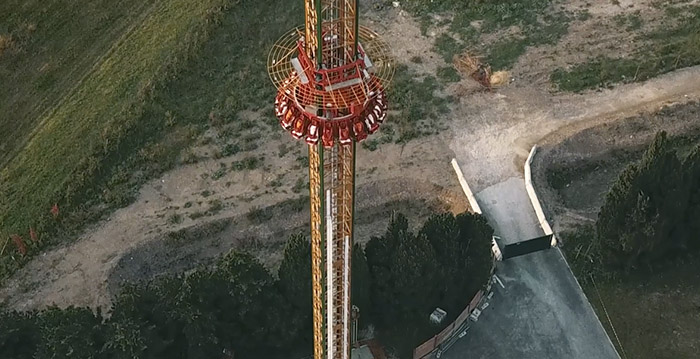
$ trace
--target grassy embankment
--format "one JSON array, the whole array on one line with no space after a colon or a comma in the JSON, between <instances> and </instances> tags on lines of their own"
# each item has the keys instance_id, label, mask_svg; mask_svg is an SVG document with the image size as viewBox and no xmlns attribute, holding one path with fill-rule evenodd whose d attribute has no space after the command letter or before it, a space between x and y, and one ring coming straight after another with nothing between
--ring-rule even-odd
<instances>
[{"instance_id":1,"label":"grassy embankment","mask_svg":"<svg viewBox=\"0 0 700 359\"><path fill-rule=\"evenodd\" d=\"M561 233L561 237L566 241L565 252L573 270L612 341L623 358L660 359L691 358L697 353L700 346L700 260L688 258L677 259L650 269L645 269L614 279L604 279L604 275L596 275L594 280L589 275L591 267L577 259L577 254L583 254L595 231L592 226L584 226L573 232Z\"/></svg>"},{"instance_id":2,"label":"grassy embankment","mask_svg":"<svg viewBox=\"0 0 700 359\"><path fill-rule=\"evenodd\" d=\"M623 358L655 359L660 358L690 358L695 356L700 346L700 263L695 252L687 250L650 265L643 265L628 272L611 269L598 262L595 243L596 227L590 223L561 233L565 244L563 248L571 267L612 341ZM560 171L554 178L562 187L583 174L594 171L616 172L608 165L592 162L574 171ZM671 147L680 158L684 158L700 144L697 134L684 134L674 138ZM637 162L644 154L639 151L629 151L625 156L618 159L614 166ZM549 171L550 185L558 187L552 183Z\"/></svg>"},{"instance_id":3,"label":"grassy embankment","mask_svg":"<svg viewBox=\"0 0 700 359\"><path fill-rule=\"evenodd\" d=\"M627 83L646 80L677 69L691 66L700 65L700 5L665 3L658 2L658 6L665 11L665 21L653 29L646 29L638 16L616 17L622 32L626 24L631 37L635 39L635 43L642 43L630 56L616 58L604 56L573 66L570 70L558 69L552 73L551 80L560 90L576 92L604 87L609 87L617 83Z\"/></svg>"},{"instance_id":4,"label":"grassy embankment","mask_svg":"<svg viewBox=\"0 0 700 359\"><path fill-rule=\"evenodd\" d=\"M191 145L213 145L215 150L203 156L222 160L222 167L209 177L220 178L224 171L236 171L240 162L255 157L255 167L268 168L261 149L285 135L272 114L274 92L266 72L265 61L270 47L281 34L303 22L303 3L288 4L292 8L279 6L281 0L241 1L229 10L220 12L227 0L212 0L196 4L181 0L173 2L157 2L139 24L131 24L132 31L122 36L96 66L53 110L34 122L46 124L38 128L27 147L0 172L0 235L4 239L15 232L24 236L26 242L30 226L39 231L40 243L29 243L29 257L50 245L64 241L114 208L122 207L133 201L141 184L179 163L194 163L203 155L189 150ZM427 120L445 112L449 100L436 95L441 86L433 76L418 80L404 67L399 67L391 93L394 112L373 142L367 142L371 148L382 142L404 142L420 135L432 133L437 129ZM19 257L11 242L0 259L0 278L4 278L28 259ZM301 148L280 145L279 156L302 159ZM52 218L48 210L57 202L61 210L58 220ZM223 157L236 156L233 162L224 162ZM76 14L65 14L65 21ZM208 129L207 136L199 136Z\"/></svg>"},{"instance_id":5,"label":"grassy embankment","mask_svg":"<svg viewBox=\"0 0 700 359\"><path fill-rule=\"evenodd\" d=\"M0 2L0 43L0 123L0 169L20 150L41 120L51 117L45 115L63 98L70 93L104 56L109 54L109 50L118 39L133 26L143 21L154 1L127 0L118 2L104 0L92 1L55 0L49 1L31 1L8 0Z\"/></svg>"},{"instance_id":6,"label":"grassy embankment","mask_svg":"<svg viewBox=\"0 0 700 359\"><path fill-rule=\"evenodd\" d=\"M212 27L227 1L223 0L193 1L176 0L158 2L150 8L141 21L133 25L95 66L55 108L34 121L34 126L39 125L21 152L11 158L0 172L0 234L3 240L13 233L22 234L27 239L30 226L39 232L39 243L29 243L29 255L36 254L40 249L68 235L102 213L94 204L106 194L94 188L123 157L139 149L137 145L145 143L155 128L160 128L165 119L144 116L147 105L164 82L174 76L188 61ZM7 248L0 260L0 277L5 277L27 259L16 256L16 251ZM57 220L52 219L49 210L54 203L60 204L61 212ZM142 149L143 157L157 158L157 149ZM75 13L59 13L50 14L71 22ZM58 85L71 70L65 70L55 76ZM56 21L59 29L62 22Z\"/></svg>"},{"instance_id":7,"label":"grassy embankment","mask_svg":"<svg viewBox=\"0 0 700 359\"><path fill-rule=\"evenodd\" d=\"M396 116L392 116L379 135L363 144L364 149L374 150L382 143L404 143L415 138L436 134L446 129L444 118L454 98L442 94L441 90L449 83L459 81L460 77L452 65L453 57L469 48L475 54L485 55L485 61L496 70L511 68L528 47L554 43L568 31L569 17L563 12L554 10L552 0L531 0L515 2L500 1L488 2L450 0L431 2L416 0L401 2L401 7L407 10L419 20L424 34L434 29L447 30L436 37L433 50L443 58L447 65L438 67L436 74L416 74L405 66L398 66L396 76L388 92L394 109L400 111ZM503 32L510 28L518 28L515 32L500 36L497 41L481 45L480 36ZM425 61L421 56L415 56L409 60L417 64Z\"/></svg>"}]
</instances>

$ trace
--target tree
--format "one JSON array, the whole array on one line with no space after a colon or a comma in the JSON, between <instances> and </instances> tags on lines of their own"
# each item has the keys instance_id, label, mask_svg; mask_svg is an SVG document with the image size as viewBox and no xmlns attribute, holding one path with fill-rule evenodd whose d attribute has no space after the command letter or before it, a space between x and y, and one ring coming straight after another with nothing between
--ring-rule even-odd
<instances>
[{"instance_id":1,"label":"tree","mask_svg":"<svg viewBox=\"0 0 700 359\"><path fill-rule=\"evenodd\" d=\"M138 354L138 358L186 358L187 348L187 342L183 334L185 323L181 317L180 313L187 311L187 304L182 301L184 276L176 276L157 279L144 285L134 285L124 288L114 303L108 333L113 334L125 334L124 336L108 337L106 346L112 355L117 358L128 357L133 354ZM138 333L118 331L115 329L127 329Z\"/></svg>"},{"instance_id":2,"label":"tree","mask_svg":"<svg viewBox=\"0 0 700 359\"><path fill-rule=\"evenodd\" d=\"M419 233L426 236L436 254L439 265L440 281L442 287L440 293L440 307L446 310L451 317L458 315L465 307L468 302L475 294L488 280L492 263L491 254L491 241L493 230L481 215L466 213L455 216L449 213L432 215L425 223Z\"/></svg>"},{"instance_id":3,"label":"tree","mask_svg":"<svg viewBox=\"0 0 700 359\"><path fill-rule=\"evenodd\" d=\"M369 268L372 278L372 290L373 316L381 327L389 327L394 326L398 323L414 323L427 320L437 302L439 291L437 271L438 267L434 252L427 239L424 235L417 236L409 231L407 219L403 215L399 214L393 216L386 234L382 237L374 237L368 243L365 251Z\"/></svg>"},{"instance_id":4,"label":"tree","mask_svg":"<svg viewBox=\"0 0 700 359\"><path fill-rule=\"evenodd\" d=\"M467 298L472 298L478 290L483 288L490 280L493 263L493 259L491 249L494 231L485 217L479 214L463 213L456 216L457 223L460 229L460 242L467 259L467 267L466 271L469 275L469 281L465 283Z\"/></svg>"},{"instance_id":5,"label":"tree","mask_svg":"<svg viewBox=\"0 0 700 359\"><path fill-rule=\"evenodd\" d=\"M56 307L52 307L39 312L37 321L41 338L36 350L35 358L86 358L99 358L99 352L104 344L104 327L102 323L103 319L99 312L96 316L90 309L70 307L65 309L60 309Z\"/></svg>"},{"instance_id":6,"label":"tree","mask_svg":"<svg viewBox=\"0 0 700 359\"><path fill-rule=\"evenodd\" d=\"M360 309L360 316L359 323L360 327L365 327L370 323L371 305L370 297L371 293L371 279L369 269L363 248L359 243L354 245L352 255L352 270L351 274L352 278L351 286L352 294L351 292L352 303Z\"/></svg>"},{"instance_id":7,"label":"tree","mask_svg":"<svg viewBox=\"0 0 700 359\"><path fill-rule=\"evenodd\" d=\"M175 314L183 327L183 337L186 342L187 358L194 359L216 358L226 349L230 348L230 343L226 342L220 323L221 319L230 308L233 301L228 292L225 279L216 273L206 269L199 269L185 277L180 296L176 305L179 309Z\"/></svg>"},{"instance_id":8,"label":"tree","mask_svg":"<svg viewBox=\"0 0 700 359\"><path fill-rule=\"evenodd\" d=\"M687 242L689 247L694 250L700 250L700 146L697 146L686 158L683 163L685 180L688 190L688 207L684 216L682 225L684 229L682 236Z\"/></svg>"},{"instance_id":9,"label":"tree","mask_svg":"<svg viewBox=\"0 0 700 359\"><path fill-rule=\"evenodd\" d=\"M285 299L291 304L292 309L286 317L285 321L289 327L289 336L302 341L310 351L312 343L312 287L311 264L311 242L304 236L299 234L290 236L285 247L283 260L278 271L279 284L280 290Z\"/></svg>"},{"instance_id":10,"label":"tree","mask_svg":"<svg viewBox=\"0 0 700 359\"><path fill-rule=\"evenodd\" d=\"M3 358L12 359L32 359L41 340L40 335L39 326L37 323L37 317L35 312L21 312L0 310L0 352Z\"/></svg>"},{"instance_id":11,"label":"tree","mask_svg":"<svg viewBox=\"0 0 700 359\"><path fill-rule=\"evenodd\" d=\"M127 318L123 317L119 319L113 317L106 325L106 341L101 351L101 355L105 358L116 359L140 359L147 348L147 343L141 335L140 328L135 318Z\"/></svg>"},{"instance_id":12,"label":"tree","mask_svg":"<svg viewBox=\"0 0 700 359\"><path fill-rule=\"evenodd\" d=\"M626 168L610 190L598 216L597 227L598 240L602 253L604 263L629 269L641 263L649 263L665 255L675 247L684 245L675 239L678 232L679 218L683 218L688 203L687 192L683 179L680 162L672 150L665 132L660 132L644 155L640 163Z\"/></svg>"},{"instance_id":13,"label":"tree","mask_svg":"<svg viewBox=\"0 0 700 359\"><path fill-rule=\"evenodd\" d=\"M215 275L220 276L226 283L225 287L229 296L227 306L219 318L221 331L219 336L232 344L237 357L260 357L290 346L294 343L295 337L289 333L294 331L294 323L286 322L287 314L293 310L289 302L281 295L275 281L267 269L256 259L248 253L232 252L220 261Z\"/></svg>"}]
</instances>

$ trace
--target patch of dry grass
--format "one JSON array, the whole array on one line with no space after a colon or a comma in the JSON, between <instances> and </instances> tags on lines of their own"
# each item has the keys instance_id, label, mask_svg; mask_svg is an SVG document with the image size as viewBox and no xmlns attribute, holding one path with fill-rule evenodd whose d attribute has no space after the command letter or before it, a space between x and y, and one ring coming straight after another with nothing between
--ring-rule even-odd
<instances>
[{"instance_id":1,"label":"patch of dry grass","mask_svg":"<svg viewBox=\"0 0 700 359\"><path fill-rule=\"evenodd\" d=\"M2 56L5 51L11 49L14 45L14 41L12 36L8 34L0 34L0 56Z\"/></svg>"}]
</instances>

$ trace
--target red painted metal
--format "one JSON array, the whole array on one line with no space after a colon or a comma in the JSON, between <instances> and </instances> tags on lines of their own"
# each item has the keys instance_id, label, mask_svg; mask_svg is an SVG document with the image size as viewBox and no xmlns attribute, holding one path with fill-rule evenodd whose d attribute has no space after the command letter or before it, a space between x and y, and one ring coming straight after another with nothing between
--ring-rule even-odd
<instances>
[{"instance_id":1,"label":"red painted metal","mask_svg":"<svg viewBox=\"0 0 700 359\"><path fill-rule=\"evenodd\" d=\"M344 146L365 140L369 135L375 133L387 115L387 105L385 91L379 79L365 69L364 51L360 45L358 60L330 69L316 68L306 52L303 39L297 42L297 58L303 74L291 73L289 78L282 83L286 86L281 87L275 100L275 115L279 118L281 126L297 139L303 138L308 144L316 144L320 138L324 147L329 148L337 142Z\"/></svg>"}]
</instances>

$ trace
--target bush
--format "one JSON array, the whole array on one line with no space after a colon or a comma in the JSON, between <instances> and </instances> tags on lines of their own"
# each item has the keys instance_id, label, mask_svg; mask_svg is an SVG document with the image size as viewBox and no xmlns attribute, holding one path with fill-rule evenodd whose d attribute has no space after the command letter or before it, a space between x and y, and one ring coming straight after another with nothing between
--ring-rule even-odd
<instances>
[{"instance_id":1,"label":"bush","mask_svg":"<svg viewBox=\"0 0 700 359\"><path fill-rule=\"evenodd\" d=\"M570 69L556 69L551 76L551 80L560 90L567 91L580 92L584 90L610 86L615 83L624 83L645 80L681 68L700 64L700 6L693 6L679 7L686 16L675 18L671 26L661 26L657 29L640 35L639 43L645 44L628 57L622 58L612 58L603 56L584 63L577 64ZM622 22L629 22L630 30L635 30L641 26L638 16L630 14L628 18L621 17ZM666 9L674 9L673 5L669 3Z\"/></svg>"}]
</instances>

